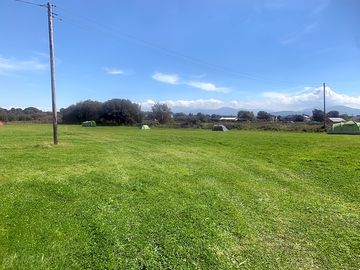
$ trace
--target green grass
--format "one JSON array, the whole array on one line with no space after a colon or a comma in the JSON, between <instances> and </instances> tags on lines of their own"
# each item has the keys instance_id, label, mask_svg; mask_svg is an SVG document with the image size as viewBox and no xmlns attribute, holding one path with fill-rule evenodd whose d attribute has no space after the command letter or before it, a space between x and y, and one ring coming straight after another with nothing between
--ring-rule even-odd
<instances>
[{"instance_id":1,"label":"green grass","mask_svg":"<svg viewBox=\"0 0 360 270\"><path fill-rule=\"evenodd\" d=\"M360 136L333 136L322 134L246 131L214 132L206 130L174 129L139 130L135 128L115 127L84 128L76 126L60 126L60 145L51 146L51 125L7 125L0 128L0 269L222 269L360 269Z\"/></svg>"}]
</instances>

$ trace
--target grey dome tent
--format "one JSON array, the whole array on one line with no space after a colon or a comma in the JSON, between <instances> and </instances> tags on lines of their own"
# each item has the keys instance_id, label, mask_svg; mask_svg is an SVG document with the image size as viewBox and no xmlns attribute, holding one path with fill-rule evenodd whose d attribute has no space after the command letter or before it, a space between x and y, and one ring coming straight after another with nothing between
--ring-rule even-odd
<instances>
[{"instance_id":1,"label":"grey dome tent","mask_svg":"<svg viewBox=\"0 0 360 270\"><path fill-rule=\"evenodd\" d=\"M228 129L223 125L214 125L212 129L214 131L228 131Z\"/></svg>"}]
</instances>

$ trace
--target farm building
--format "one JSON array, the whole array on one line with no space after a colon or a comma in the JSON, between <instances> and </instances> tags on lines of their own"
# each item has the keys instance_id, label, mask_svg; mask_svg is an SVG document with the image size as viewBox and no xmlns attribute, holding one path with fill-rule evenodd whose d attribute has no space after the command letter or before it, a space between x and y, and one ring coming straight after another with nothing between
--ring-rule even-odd
<instances>
[{"instance_id":1,"label":"farm building","mask_svg":"<svg viewBox=\"0 0 360 270\"><path fill-rule=\"evenodd\" d=\"M218 120L223 121L238 121L238 118L236 117L222 117Z\"/></svg>"},{"instance_id":2,"label":"farm building","mask_svg":"<svg viewBox=\"0 0 360 270\"><path fill-rule=\"evenodd\" d=\"M214 125L212 129L214 131L228 131L228 129L223 125Z\"/></svg>"},{"instance_id":3,"label":"farm building","mask_svg":"<svg viewBox=\"0 0 360 270\"><path fill-rule=\"evenodd\" d=\"M333 124L330 131L328 132L331 134L359 134L360 136L360 123L352 121L347 121L349 122L342 122Z\"/></svg>"},{"instance_id":4,"label":"farm building","mask_svg":"<svg viewBox=\"0 0 360 270\"><path fill-rule=\"evenodd\" d=\"M342 118L338 117L330 117L329 120L333 123L339 123L344 122L346 121Z\"/></svg>"},{"instance_id":5,"label":"farm building","mask_svg":"<svg viewBox=\"0 0 360 270\"><path fill-rule=\"evenodd\" d=\"M311 117L309 115L305 114L301 115L303 116L305 122L307 122L311 121Z\"/></svg>"}]
</instances>

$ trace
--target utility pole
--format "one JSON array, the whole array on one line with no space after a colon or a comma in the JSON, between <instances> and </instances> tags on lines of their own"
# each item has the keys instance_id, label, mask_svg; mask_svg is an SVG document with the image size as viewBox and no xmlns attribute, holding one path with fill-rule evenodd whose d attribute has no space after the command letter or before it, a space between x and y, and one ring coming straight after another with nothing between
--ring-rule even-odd
<instances>
[{"instance_id":1,"label":"utility pole","mask_svg":"<svg viewBox=\"0 0 360 270\"><path fill-rule=\"evenodd\" d=\"M56 146L58 143L58 122L57 115L56 98L56 94L55 73L55 58L54 54L53 33L53 22L52 17L53 19L52 5L49 1L47 4L48 14L48 19L49 37L50 59L51 82L52 102L53 127L53 142Z\"/></svg>"},{"instance_id":2,"label":"utility pole","mask_svg":"<svg viewBox=\"0 0 360 270\"><path fill-rule=\"evenodd\" d=\"M324 114L324 126L326 132L326 90L325 83L323 83L323 98Z\"/></svg>"},{"instance_id":3,"label":"utility pole","mask_svg":"<svg viewBox=\"0 0 360 270\"><path fill-rule=\"evenodd\" d=\"M47 8L48 12L48 25L49 37L50 59L51 82L52 101L53 131L53 142L56 146L58 143L58 120L57 116L56 95L55 72L55 63L53 35L53 16L57 17L59 15L55 13L53 13L52 8L56 6L52 5L49 1L47 4L40 4L32 2L25 0L15 0L16 2L20 2L26 4L40 7L45 8ZM60 17L59 20L61 20Z\"/></svg>"}]
</instances>

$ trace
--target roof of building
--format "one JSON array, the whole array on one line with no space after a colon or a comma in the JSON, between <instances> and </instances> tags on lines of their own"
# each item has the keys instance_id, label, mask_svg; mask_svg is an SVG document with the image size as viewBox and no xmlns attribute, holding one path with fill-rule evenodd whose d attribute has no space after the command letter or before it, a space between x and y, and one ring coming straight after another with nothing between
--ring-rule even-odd
<instances>
[{"instance_id":1,"label":"roof of building","mask_svg":"<svg viewBox=\"0 0 360 270\"><path fill-rule=\"evenodd\" d=\"M236 117L221 117L220 120L225 120L236 121L239 119Z\"/></svg>"},{"instance_id":2,"label":"roof of building","mask_svg":"<svg viewBox=\"0 0 360 270\"><path fill-rule=\"evenodd\" d=\"M328 119L330 120L330 121L334 123L336 123L345 122L346 120L342 118L336 117L332 117Z\"/></svg>"}]
</instances>

